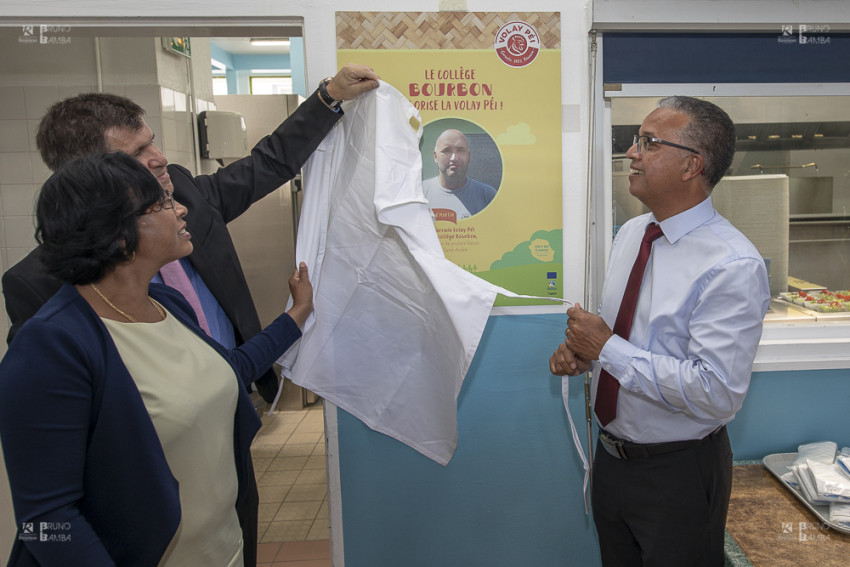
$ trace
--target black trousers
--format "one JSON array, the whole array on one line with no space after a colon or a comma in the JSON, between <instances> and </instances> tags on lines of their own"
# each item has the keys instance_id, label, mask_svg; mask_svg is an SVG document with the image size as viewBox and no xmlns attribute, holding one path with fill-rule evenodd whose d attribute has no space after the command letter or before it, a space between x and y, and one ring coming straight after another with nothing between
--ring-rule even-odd
<instances>
[{"instance_id":1,"label":"black trousers","mask_svg":"<svg viewBox=\"0 0 850 567\"><path fill-rule=\"evenodd\" d=\"M255 567L257 560L258 530L258 509L259 501L258 490L251 456L249 456L249 465L248 476L245 480L245 495L237 507L237 511L243 539L243 567Z\"/></svg>"},{"instance_id":2,"label":"black trousers","mask_svg":"<svg viewBox=\"0 0 850 567\"><path fill-rule=\"evenodd\" d=\"M732 454L728 436L724 428L699 445L676 452L641 459L625 460L614 458L598 441L594 463L592 502L603 567L722 567L724 563L724 532L731 491L732 469Z\"/></svg>"}]
</instances>

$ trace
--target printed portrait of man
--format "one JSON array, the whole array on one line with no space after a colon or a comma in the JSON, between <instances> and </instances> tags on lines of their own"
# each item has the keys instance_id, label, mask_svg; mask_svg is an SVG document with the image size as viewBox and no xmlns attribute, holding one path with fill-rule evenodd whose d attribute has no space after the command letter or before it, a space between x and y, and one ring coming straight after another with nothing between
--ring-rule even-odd
<instances>
[{"instance_id":1,"label":"printed portrait of man","mask_svg":"<svg viewBox=\"0 0 850 567\"><path fill-rule=\"evenodd\" d=\"M491 138L485 134L466 134L458 128L446 128L439 133L433 145L433 167L429 169L425 165L428 161L426 148L429 144L427 140L423 141L423 190L432 210L438 219L445 218L445 211L452 211L449 215L454 221L467 218L478 213L490 204L497 192L497 187L491 184L495 178L496 186L501 177L501 161L494 167L492 153L498 154L498 150ZM479 161L478 149L485 156ZM473 164L477 165L476 174L473 173Z\"/></svg>"}]
</instances>

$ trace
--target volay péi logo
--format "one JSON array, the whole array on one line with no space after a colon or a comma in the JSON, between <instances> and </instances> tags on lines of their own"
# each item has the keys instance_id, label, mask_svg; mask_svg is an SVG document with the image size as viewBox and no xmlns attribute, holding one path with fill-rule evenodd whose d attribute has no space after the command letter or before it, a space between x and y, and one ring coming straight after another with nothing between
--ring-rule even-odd
<instances>
[{"instance_id":1,"label":"volay p\u00e9i logo","mask_svg":"<svg viewBox=\"0 0 850 567\"><path fill-rule=\"evenodd\" d=\"M532 63L540 51L540 39L534 27L522 21L513 21L505 24L497 31L494 46L497 55L504 63L512 67L524 67Z\"/></svg>"}]
</instances>

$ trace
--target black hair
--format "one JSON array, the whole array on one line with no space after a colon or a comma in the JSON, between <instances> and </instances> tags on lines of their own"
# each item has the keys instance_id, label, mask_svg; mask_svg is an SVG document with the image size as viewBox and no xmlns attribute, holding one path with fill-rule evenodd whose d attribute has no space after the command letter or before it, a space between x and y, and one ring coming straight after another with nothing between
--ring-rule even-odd
<instances>
[{"instance_id":1,"label":"black hair","mask_svg":"<svg viewBox=\"0 0 850 567\"><path fill-rule=\"evenodd\" d=\"M108 154L95 153L71 161L57 169L43 185L36 207L36 239L40 245L40 258L50 274L67 283L81 285L99 281L117 265L131 260L139 240L137 217L155 205L164 201L165 195L160 183L147 169L127 154L116 152Z\"/></svg>"},{"instance_id":2,"label":"black hair","mask_svg":"<svg viewBox=\"0 0 850 567\"><path fill-rule=\"evenodd\" d=\"M36 136L36 144L42 158L51 170L55 170L72 159L94 152L107 152L105 133L111 128L127 128L136 131L143 127L144 109L129 99L116 95L104 93L86 93L58 102L51 106L40 122Z\"/></svg>"},{"instance_id":3,"label":"black hair","mask_svg":"<svg viewBox=\"0 0 850 567\"><path fill-rule=\"evenodd\" d=\"M660 100L657 106L669 108L686 114L690 119L688 125L682 130L683 144L691 146L698 150L703 157L705 174L710 187L714 188L732 164L735 150L735 126L727 113L713 103L700 99L683 96L671 96Z\"/></svg>"}]
</instances>

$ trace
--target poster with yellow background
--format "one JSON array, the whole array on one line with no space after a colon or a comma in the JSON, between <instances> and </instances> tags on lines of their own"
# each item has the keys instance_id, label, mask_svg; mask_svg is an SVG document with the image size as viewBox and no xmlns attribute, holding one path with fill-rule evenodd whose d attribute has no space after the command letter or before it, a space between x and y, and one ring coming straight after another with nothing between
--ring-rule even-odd
<instances>
[{"instance_id":1,"label":"poster with yellow background","mask_svg":"<svg viewBox=\"0 0 850 567\"><path fill-rule=\"evenodd\" d=\"M421 141L423 188L434 213L436 229L447 258L480 277L522 295L561 297L563 287L560 68L560 26L558 13L480 13L336 12L338 63L355 62L371 66L383 79L404 94L420 112L424 126ZM500 297L495 305L524 305L548 302Z\"/></svg>"}]
</instances>

